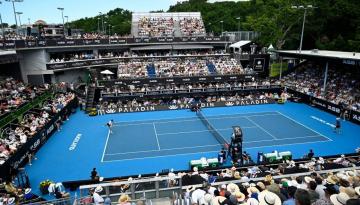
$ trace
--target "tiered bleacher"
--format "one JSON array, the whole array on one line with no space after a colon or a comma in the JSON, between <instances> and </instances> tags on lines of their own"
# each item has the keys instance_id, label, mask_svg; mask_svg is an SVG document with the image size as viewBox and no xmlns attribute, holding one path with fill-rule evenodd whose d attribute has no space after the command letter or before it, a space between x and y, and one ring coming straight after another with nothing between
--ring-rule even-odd
<instances>
[{"instance_id":1,"label":"tiered bleacher","mask_svg":"<svg viewBox=\"0 0 360 205\"><path fill-rule=\"evenodd\" d=\"M206 35L205 27L203 21L199 12L192 12L188 13L184 12L177 13L133 13L132 20L133 29L132 30L132 35L138 37L183 37L202 36Z\"/></svg>"},{"instance_id":2,"label":"tiered bleacher","mask_svg":"<svg viewBox=\"0 0 360 205\"><path fill-rule=\"evenodd\" d=\"M296 203L307 205L313 204L346 205L351 202L355 204L359 204L360 191L360 180L359 155L349 156L342 155L330 158L314 157L296 161L285 161L279 164L265 165L252 165L239 168L231 167L218 170L202 170L195 168L189 172L175 172L169 169L168 173L159 175L143 177L141 175L131 177L127 179L118 179L111 181L102 179L91 185L86 185L80 186L80 194L82 198L77 200L81 202L88 201L92 198L97 202L103 202L106 200L121 204L139 201L148 204L153 203L146 196L158 192L163 197L167 197L169 201L163 201L170 204L201 205L222 205L226 204L231 205L246 204L250 205L265 204L273 204L275 205ZM87 194L92 192L92 197Z\"/></svg>"},{"instance_id":3,"label":"tiered bleacher","mask_svg":"<svg viewBox=\"0 0 360 205\"><path fill-rule=\"evenodd\" d=\"M162 77L185 76L200 76L214 74L226 75L227 74L243 74L250 73L253 71L244 69L236 60L227 56L213 58L215 57L210 57L206 59L179 59L157 60L135 59L129 62L120 62L118 70L118 77L133 77L137 78L144 77L148 77L149 73L147 68L152 68L152 70L149 70L152 77Z\"/></svg>"},{"instance_id":4,"label":"tiered bleacher","mask_svg":"<svg viewBox=\"0 0 360 205\"><path fill-rule=\"evenodd\" d=\"M0 81L0 119L4 115L9 113L17 109L33 99L38 96L45 92L49 87L49 85L45 84L42 86L34 86L28 85L20 81L16 80L12 78L5 78Z\"/></svg>"},{"instance_id":5,"label":"tiered bleacher","mask_svg":"<svg viewBox=\"0 0 360 205\"><path fill-rule=\"evenodd\" d=\"M339 105L344 104L346 108L358 111L360 110L360 74L358 70L344 66L338 66L334 65L329 67L326 85L326 92L323 87L324 81L324 68L315 63L311 62L308 62L297 68L297 70L284 77L287 86L305 94Z\"/></svg>"}]
</instances>

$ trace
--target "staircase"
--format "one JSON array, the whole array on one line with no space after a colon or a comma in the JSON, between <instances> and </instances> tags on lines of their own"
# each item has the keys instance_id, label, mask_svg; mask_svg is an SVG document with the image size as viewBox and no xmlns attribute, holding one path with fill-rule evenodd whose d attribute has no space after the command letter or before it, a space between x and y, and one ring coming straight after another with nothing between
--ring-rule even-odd
<instances>
[{"instance_id":1,"label":"staircase","mask_svg":"<svg viewBox=\"0 0 360 205\"><path fill-rule=\"evenodd\" d=\"M208 62L207 65L208 70L210 74L216 74L217 73L215 65L211 62Z\"/></svg>"},{"instance_id":2,"label":"staircase","mask_svg":"<svg viewBox=\"0 0 360 205\"><path fill-rule=\"evenodd\" d=\"M146 66L148 76L151 77L156 77L156 71L154 65L155 64L150 64Z\"/></svg>"},{"instance_id":3,"label":"staircase","mask_svg":"<svg viewBox=\"0 0 360 205\"><path fill-rule=\"evenodd\" d=\"M174 21L174 37L182 37L182 35L180 29L180 24L178 20L176 21Z\"/></svg>"},{"instance_id":4,"label":"staircase","mask_svg":"<svg viewBox=\"0 0 360 205\"><path fill-rule=\"evenodd\" d=\"M92 108L94 107L94 103L95 91L96 87L91 85L89 85L88 88L86 99L86 105L85 110L89 110L87 109Z\"/></svg>"},{"instance_id":5,"label":"staircase","mask_svg":"<svg viewBox=\"0 0 360 205\"><path fill-rule=\"evenodd\" d=\"M137 37L138 35L138 22L131 22L131 32L132 36L133 36Z\"/></svg>"}]
</instances>

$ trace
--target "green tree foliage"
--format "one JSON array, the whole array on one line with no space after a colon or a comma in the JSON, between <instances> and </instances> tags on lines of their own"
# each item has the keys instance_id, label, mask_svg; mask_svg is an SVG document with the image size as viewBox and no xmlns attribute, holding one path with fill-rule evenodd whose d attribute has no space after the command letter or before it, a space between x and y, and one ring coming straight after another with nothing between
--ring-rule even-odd
<instances>
[{"instance_id":1,"label":"green tree foliage","mask_svg":"<svg viewBox=\"0 0 360 205\"><path fill-rule=\"evenodd\" d=\"M272 44L278 49L297 49L299 46L304 10L290 8L294 5L308 5L310 4L318 8L308 10L307 12L304 36L303 49L311 49L315 48L322 49L350 51L360 51L360 5L359 0L251 0L247 2L225 2L209 3L205 0L188 0L169 7L168 12L201 12L207 32L212 32L216 34L220 34L222 30L221 20L223 23L223 31L238 31L239 20L235 19L240 16L240 30L245 31L256 31L260 33L260 38L255 40L266 47ZM122 35L129 34L131 29L131 12L119 8L108 12L110 24L115 26L113 32ZM94 32L97 30L98 16L91 18L87 18L78 20L71 23L77 28L82 28L86 32Z\"/></svg>"}]
</instances>

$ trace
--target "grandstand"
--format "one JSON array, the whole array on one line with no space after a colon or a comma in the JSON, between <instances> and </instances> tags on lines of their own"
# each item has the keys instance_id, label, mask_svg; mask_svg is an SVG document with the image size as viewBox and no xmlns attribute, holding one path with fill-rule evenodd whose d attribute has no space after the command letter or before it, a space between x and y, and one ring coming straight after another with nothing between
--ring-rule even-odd
<instances>
[{"instance_id":1,"label":"grandstand","mask_svg":"<svg viewBox=\"0 0 360 205\"><path fill-rule=\"evenodd\" d=\"M208 35L200 12L181 12L141 13L133 12L131 24L131 35L122 36L93 32L75 36L60 34L59 38L39 38L9 34L8 39L1 39L0 69L0 177L3 183L0 189L0 202L7 204L135 204L206 205L229 204L267 205L293 204L306 205L328 204L335 205L360 204L360 139L356 133L360 133L360 90L359 53L315 50L292 51L280 50L267 52L263 45L250 41L235 42L231 36ZM278 63L289 67L278 76L269 77L270 63ZM237 138L236 128L240 128L241 137Z\"/></svg>"},{"instance_id":2,"label":"grandstand","mask_svg":"<svg viewBox=\"0 0 360 205\"><path fill-rule=\"evenodd\" d=\"M203 23L200 12L180 12L176 13L132 13L132 27L131 34L136 37L186 37L205 36L206 34L204 23Z\"/></svg>"}]
</instances>

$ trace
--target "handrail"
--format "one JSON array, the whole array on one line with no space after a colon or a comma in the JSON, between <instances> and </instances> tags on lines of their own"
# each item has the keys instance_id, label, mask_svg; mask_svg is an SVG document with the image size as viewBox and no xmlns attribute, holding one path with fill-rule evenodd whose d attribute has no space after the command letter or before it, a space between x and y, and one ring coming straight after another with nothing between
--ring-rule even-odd
<instances>
[{"instance_id":1,"label":"handrail","mask_svg":"<svg viewBox=\"0 0 360 205\"><path fill-rule=\"evenodd\" d=\"M47 91L33 100L34 101L29 102L25 105L13 112L8 115L2 119L0 121L0 129L1 129L7 125L9 123L25 113L27 113L26 112L47 99L53 95L52 91L48 91L50 90Z\"/></svg>"},{"instance_id":2,"label":"handrail","mask_svg":"<svg viewBox=\"0 0 360 205\"><path fill-rule=\"evenodd\" d=\"M87 185L80 186L80 193L81 195L81 190L86 189L94 188L98 186L102 186L106 191L111 186L127 185L134 186L135 184L144 183L154 182L158 183L161 181L172 179L179 179L179 185L177 186L162 188L158 187L154 189L134 191L136 190L131 188L126 192L124 193L133 195L146 192L158 192L163 191L178 190L180 193L190 187L202 187L202 184L191 185L187 186L182 186L181 177L177 176L174 177L155 177L151 179L141 179L129 181L106 183ZM258 177L256 178L251 178L248 180L242 180L244 179L217 182L210 184L213 186L218 186L224 184L234 183L237 184L246 182L251 181L260 181L265 179L265 177ZM316 171L315 172L321 174L343 171L360 170L360 165L355 167L341 168L328 170ZM305 176L309 175L314 172L301 172L303 173L296 173L292 174L280 175L273 176L274 179L287 178L294 176ZM119 193L110 194L108 193L105 195L110 196L117 196L123 194L119 192Z\"/></svg>"}]
</instances>

